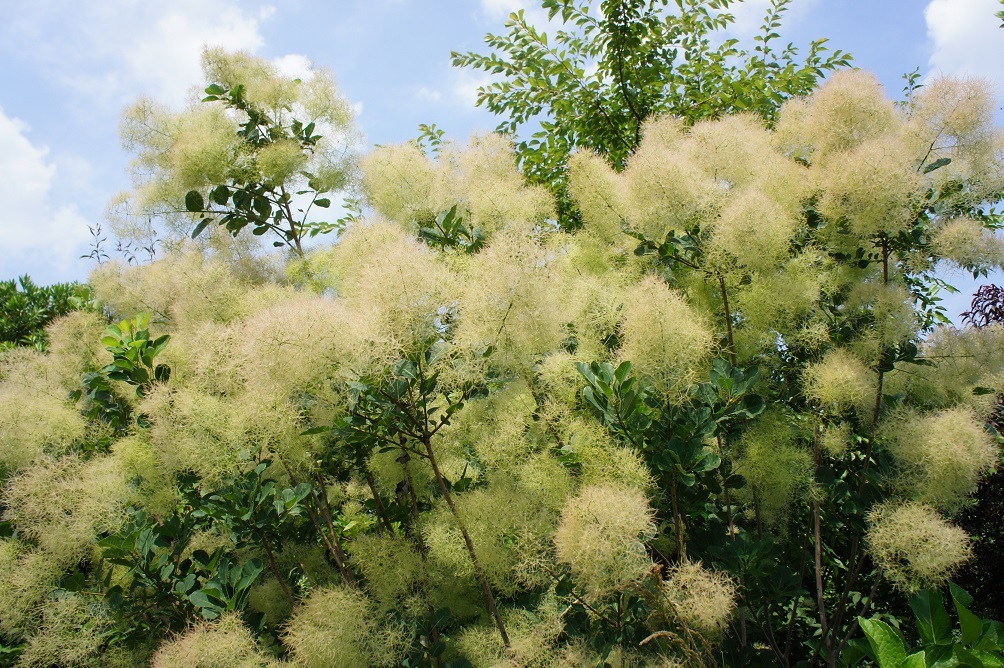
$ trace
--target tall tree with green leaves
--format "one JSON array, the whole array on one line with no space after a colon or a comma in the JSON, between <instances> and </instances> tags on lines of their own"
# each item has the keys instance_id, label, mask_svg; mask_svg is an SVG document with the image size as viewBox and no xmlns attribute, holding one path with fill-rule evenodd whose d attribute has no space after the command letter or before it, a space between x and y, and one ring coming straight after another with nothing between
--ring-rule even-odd
<instances>
[{"instance_id":1,"label":"tall tree with green leaves","mask_svg":"<svg viewBox=\"0 0 1004 668\"><path fill-rule=\"evenodd\" d=\"M803 60L793 43L778 49L782 17L792 0L772 0L752 49L727 34L736 17L727 11L737 0L604 0L595 14L588 0L541 0L541 6L561 27L550 34L530 22L523 10L510 15L505 34L487 34L488 54L453 52L453 64L497 75L494 80L479 88L477 103L504 118L496 130L516 136L539 127L529 137L521 136L517 145L523 171L532 182L549 185L558 197L559 219L564 227L577 227L582 223L567 193L566 164L569 153L578 148L596 151L619 171L640 144L645 119L666 114L682 117L688 124L737 112L752 112L772 122L784 100L808 94L828 72L847 65L851 56L839 50L827 54L826 39L813 40Z\"/></svg>"}]
</instances>

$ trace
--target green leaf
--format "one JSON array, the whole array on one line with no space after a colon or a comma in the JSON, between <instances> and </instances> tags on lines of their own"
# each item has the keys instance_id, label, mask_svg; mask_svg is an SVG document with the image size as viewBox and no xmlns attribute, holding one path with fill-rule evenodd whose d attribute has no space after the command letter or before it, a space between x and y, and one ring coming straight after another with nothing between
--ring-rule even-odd
<instances>
[{"instance_id":1,"label":"green leaf","mask_svg":"<svg viewBox=\"0 0 1004 668\"><path fill-rule=\"evenodd\" d=\"M328 432L332 430L332 427L328 426L319 426L304 431L300 433L300 436L305 436L319 434Z\"/></svg>"},{"instance_id":2,"label":"green leaf","mask_svg":"<svg viewBox=\"0 0 1004 668\"><path fill-rule=\"evenodd\" d=\"M877 619L866 619L859 617L858 621L874 653L879 668L900 668L905 662L907 657L905 647L902 639L896 631L889 625Z\"/></svg>"},{"instance_id":3,"label":"green leaf","mask_svg":"<svg viewBox=\"0 0 1004 668\"><path fill-rule=\"evenodd\" d=\"M187 211L195 213L205 211L205 203L202 194L195 190L189 190L185 196L185 204Z\"/></svg>"},{"instance_id":4,"label":"green leaf","mask_svg":"<svg viewBox=\"0 0 1004 668\"><path fill-rule=\"evenodd\" d=\"M318 207L327 208L331 205L331 200L327 198L319 198L314 200L314 204Z\"/></svg>"},{"instance_id":5,"label":"green leaf","mask_svg":"<svg viewBox=\"0 0 1004 668\"><path fill-rule=\"evenodd\" d=\"M925 649L925 663L927 668L954 668L959 665L959 662L953 645L936 645Z\"/></svg>"},{"instance_id":6,"label":"green leaf","mask_svg":"<svg viewBox=\"0 0 1004 668\"><path fill-rule=\"evenodd\" d=\"M980 619L968 609L967 605L972 605L973 599L967 592L953 583L949 583L951 594L959 619L962 632L961 640L963 644L968 646L973 644L979 639L983 632L983 625Z\"/></svg>"},{"instance_id":7,"label":"green leaf","mask_svg":"<svg viewBox=\"0 0 1004 668\"><path fill-rule=\"evenodd\" d=\"M223 206L229 202L230 192L226 185L219 185L210 191L210 199L217 204Z\"/></svg>"},{"instance_id":8,"label":"green leaf","mask_svg":"<svg viewBox=\"0 0 1004 668\"><path fill-rule=\"evenodd\" d=\"M974 653L959 645L957 643L954 647L954 653L959 666L964 666L974 668L987 668L986 663Z\"/></svg>"},{"instance_id":9,"label":"green leaf","mask_svg":"<svg viewBox=\"0 0 1004 668\"><path fill-rule=\"evenodd\" d=\"M952 159L947 157L943 157L929 164L922 170L924 174L927 174L948 165L952 162Z\"/></svg>"},{"instance_id":10,"label":"green leaf","mask_svg":"<svg viewBox=\"0 0 1004 668\"><path fill-rule=\"evenodd\" d=\"M198 222L194 228L191 234L191 238L195 239L205 228L212 220L208 218L204 218Z\"/></svg>"},{"instance_id":11,"label":"green leaf","mask_svg":"<svg viewBox=\"0 0 1004 668\"><path fill-rule=\"evenodd\" d=\"M940 592L934 589L926 589L916 593L910 600L909 604L915 615L919 634L924 645L947 644L952 643L951 632L951 622Z\"/></svg>"},{"instance_id":12,"label":"green leaf","mask_svg":"<svg viewBox=\"0 0 1004 668\"><path fill-rule=\"evenodd\" d=\"M980 661L987 668L1004 668L1004 659L999 652L994 652L978 649L973 649L968 652L968 654Z\"/></svg>"},{"instance_id":13,"label":"green leaf","mask_svg":"<svg viewBox=\"0 0 1004 668\"><path fill-rule=\"evenodd\" d=\"M201 589L189 595L188 598L195 607L200 608L207 608L213 610L218 610L219 608L218 604L211 599L206 589ZM214 594L219 590L212 590Z\"/></svg>"}]
</instances>

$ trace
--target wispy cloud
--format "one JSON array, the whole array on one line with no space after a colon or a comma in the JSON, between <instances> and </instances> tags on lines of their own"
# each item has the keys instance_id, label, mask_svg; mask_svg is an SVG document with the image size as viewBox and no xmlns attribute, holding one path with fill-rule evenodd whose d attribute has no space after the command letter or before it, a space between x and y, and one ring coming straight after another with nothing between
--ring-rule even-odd
<instances>
[{"instance_id":1,"label":"wispy cloud","mask_svg":"<svg viewBox=\"0 0 1004 668\"><path fill-rule=\"evenodd\" d=\"M1002 8L997 0L932 0L925 9L928 36L934 47L929 63L934 71L947 74L971 75L987 77L997 83L999 95L1004 88L1004 37L999 27L1001 22L993 15Z\"/></svg>"},{"instance_id":2,"label":"wispy cloud","mask_svg":"<svg viewBox=\"0 0 1004 668\"><path fill-rule=\"evenodd\" d=\"M0 201L4 202L4 214L0 218L0 234L4 240L4 258L0 264L0 273L5 277L27 272L44 281L62 280L78 272L72 268L89 240L87 222L74 205L59 205L55 203L54 183L58 169L45 148L36 146L25 136L30 128L19 119L9 117L0 108ZM68 163L77 173L76 178L82 178L88 166L77 159Z\"/></svg>"},{"instance_id":3,"label":"wispy cloud","mask_svg":"<svg viewBox=\"0 0 1004 668\"><path fill-rule=\"evenodd\" d=\"M743 40L748 39L761 32L761 28L771 4L771 0L745 0L740 3L730 5L727 11L734 16L735 22L729 26L728 33ZM780 41L784 41L793 26L800 22L802 18L820 4L820 0L802 0L789 6L781 17L783 28Z\"/></svg>"},{"instance_id":4,"label":"wispy cloud","mask_svg":"<svg viewBox=\"0 0 1004 668\"><path fill-rule=\"evenodd\" d=\"M442 94L438 89L425 87L423 86L416 91L413 97L417 102L430 103L439 102L442 98Z\"/></svg>"},{"instance_id":5,"label":"wispy cloud","mask_svg":"<svg viewBox=\"0 0 1004 668\"><path fill-rule=\"evenodd\" d=\"M451 93L455 100L468 109L475 109L479 88L491 82L491 75L464 69L455 69L450 72L451 86Z\"/></svg>"},{"instance_id":6,"label":"wispy cloud","mask_svg":"<svg viewBox=\"0 0 1004 668\"><path fill-rule=\"evenodd\" d=\"M15 0L5 13L10 18L0 30L0 39L23 60L37 63L66 85L98 102L116 106L138 94L148 94L170 103L181 104L190 88L199 82L201 50L205 44L230 49L256 50L264 43L259 27L274 11L271 6L262 6L255 10L243 9L236 0L175 0L170 3L135 2L131 0L103 0L99 2L68 3L51 0Z\"/></svg>"}]
</instances>

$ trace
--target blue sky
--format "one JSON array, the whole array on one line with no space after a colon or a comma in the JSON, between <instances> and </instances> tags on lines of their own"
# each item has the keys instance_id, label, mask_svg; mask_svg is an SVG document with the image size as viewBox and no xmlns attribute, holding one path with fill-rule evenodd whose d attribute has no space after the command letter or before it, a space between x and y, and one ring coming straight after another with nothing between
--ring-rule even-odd
<instances>
[{"instance_id":1,"label":"blue sky","mask_svg":"<svg viewBox=\"0 0 1004 668\"><path fill-rule=\"evenodd\" d=\"M525 7L533 16L536 0L271 0L82 0L0 0L0 177L0 279L28 272L40 282L85 278L93 264L77 257L89 251L88 226L102 222L107 201L129 186L126 170L128 158L119 147L117 131L119 111L141 93L180 106L199 79L199 55L204 43L251 51L295 70L309 63L330 68L357 111L357 122L367 145L403 141L416 135L418 123L435 123L455 137L493 128L497 119L473 105L480 73L454 70L449 63L450 50L480 49L485 31L500 31L508 12ZM875 72L894 94L902 88L901 74L919 67L924 76L937 72L986 76L1004 93L1004 34L993 14L1001 7L996 0L794 0L781 37L802 45L817 37L829 37L831 46L854 53L856 65ZM768 0L748 0L736 7L735 35L745 39L755 32ZM955 316L968 302L964 293L948 303ZM973 281L955 277L965 293L972 290Z\"/></svg>"}]
</instances>

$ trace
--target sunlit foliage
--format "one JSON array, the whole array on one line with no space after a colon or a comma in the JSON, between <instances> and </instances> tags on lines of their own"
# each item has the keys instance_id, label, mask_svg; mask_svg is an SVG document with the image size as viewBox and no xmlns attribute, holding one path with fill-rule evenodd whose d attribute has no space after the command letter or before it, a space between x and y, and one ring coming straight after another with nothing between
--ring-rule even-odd
<instances>
[{"instance_id":1,"label":"sunlit foliage","mask_svg":"<svg viewBox=\"0 0 1004 668\"><path fill-rule=\"evenodd\" d=\"M255 259L186 242L144 265L103 264L90 279L101 313L74 313L48 327L49 353L19 349L0 353L0 454L4 537L0 539L0 634L22 648L21 665L288 666L395 666L753 665L839 660L862 614L895 612L904 592L943 583L970 555L970 538L951 521L1000 456L998 435L984 424L1004 373L1001 329L959 330L946 325L933 268L942 261L972 270L1001 264L992 220L968 204L992 200L1004 187L999 138L980 84L941 80L896 107L870 74L848 71L780 110L776 130L747 113L688 125L662 116L639 125L640 143L618 172L586 150L572 156L568 186L585 224L575 233L560 229L549 191L523 182L509 139L490 134L428 150L413 144L380 148L361 161L370 214L352 222L336 242ZM277 139L245 154L232 113L209 104L175 115L145 103L128 113L143 168L151 171L138 195L160 203L249 169L260 182L289 185L323 151L308 155ZM348 119L326 77L298 83L254 58L209 52L206 74L282 119L295 107L334 124ZM142 133L158 122L171 130L166 139Z\"/></svg>"}]
</instances>

